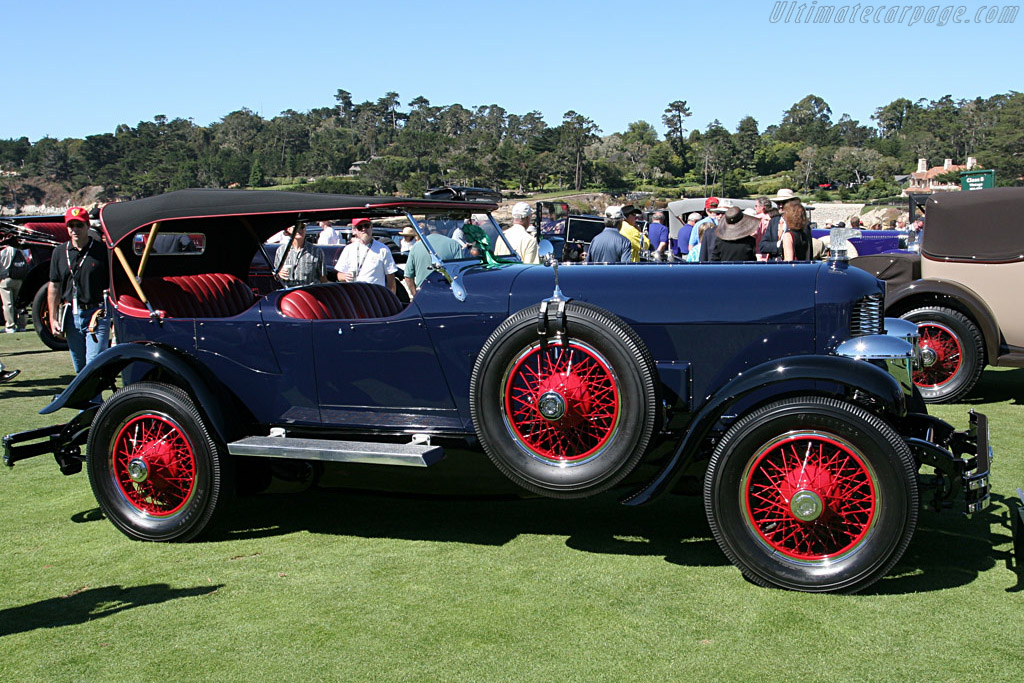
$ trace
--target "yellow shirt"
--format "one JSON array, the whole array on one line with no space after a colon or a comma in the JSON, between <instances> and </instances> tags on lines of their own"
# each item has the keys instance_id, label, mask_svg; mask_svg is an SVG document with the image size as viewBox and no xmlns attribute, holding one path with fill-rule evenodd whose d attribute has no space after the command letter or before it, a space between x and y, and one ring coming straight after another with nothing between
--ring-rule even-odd
<instances>
[{"instance_id":1,"label":"yellow shirt","mask_svg":"<svg viewBox=\"0 0 1024 683\"><path fill-rule=\"evenodd\" d=\"M639 262L639 252L644 249L650 249L650 242L638 229L623 221L619 232L628 239L632 245L631 256L631 262Z\"/></svg>"}]
</instances>

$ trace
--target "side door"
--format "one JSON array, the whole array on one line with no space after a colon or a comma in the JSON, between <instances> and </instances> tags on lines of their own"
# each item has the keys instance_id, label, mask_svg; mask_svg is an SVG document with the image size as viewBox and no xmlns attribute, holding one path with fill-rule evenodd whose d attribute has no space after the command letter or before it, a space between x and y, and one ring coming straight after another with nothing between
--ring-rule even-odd
<instances>
[{"instance_id":1,"label":"side door","mask_svg":"<svg viewBox=\"0 0 1024 683\"><path fill-rule=\"evenodd\" d=\"M317 320L312 322L313 356L323 426L361 430L455 432L463 428L433 344L416 305L411 303L401 314L390 318L366 320Z\"/></svg>"}]
</instances>

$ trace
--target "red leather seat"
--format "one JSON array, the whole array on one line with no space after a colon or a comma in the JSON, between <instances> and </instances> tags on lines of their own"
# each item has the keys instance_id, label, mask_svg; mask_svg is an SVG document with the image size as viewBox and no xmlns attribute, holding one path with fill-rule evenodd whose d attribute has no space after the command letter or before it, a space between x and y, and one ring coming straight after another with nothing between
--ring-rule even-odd
<instances>
[{"instance_id":1,"label":"red leather seat","mask_svg":"<svg viewBox=\"0 0 1024 683\"><path fill-rule=\"evenodd\" d=\"M282 314L289 318L316 320L331 319L360 319L389 317L402 311L404 306L397 296L386 287L374 284L354 282L356 283L333 283L313 285L290 291L281 298L279 306Z\"/></svg>"},{"instance_id":2,"label":"red leather seat","mask_svg":"<svg viewBox=\"0 0 1024 683\"><path fill-rule=\"evenodd\" d=\"M248 309L254 302L255 296L250 287L233 275L224 273L203 273L203 274L146 279L142 280L142 288L154 309L164 311L169 318L215 318L232 317ZM122 294L118 299L119 306L144 312L146 308L139 299L132 295Z\"/></svg>"}]
</instances>

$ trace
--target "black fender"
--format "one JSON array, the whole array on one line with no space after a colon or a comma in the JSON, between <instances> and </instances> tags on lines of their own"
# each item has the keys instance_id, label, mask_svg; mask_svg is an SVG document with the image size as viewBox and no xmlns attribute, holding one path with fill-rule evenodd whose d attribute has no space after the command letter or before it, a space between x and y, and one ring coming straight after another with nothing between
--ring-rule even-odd
<instances>
[{"instance_id":1,"label":"black fender","mask_svg":"<svg viewBox=\"0 0 1024 683\"><path fill-rule=\"evenodd\" d=\"M754 392L770 386L809 381L821 381L871 395L891 417L898 419L907 416L907 398L898 381L882 369L865 361L839 356L806 355L766 362L736 376L709 398L690 422L684 437L670 459L654 479L621 501L625 505L638 505L643 504L671 490L686 467L699 452L700 447L729 408Z\"/></svg>"},{"instance_id":2,"label":"black fender","mask_svg":"<svg viewBox=\"0 0 1024 683\"><path fill-rule=\"evenodd\" d=\"M921 279L892 288L886 295L886 315L902 314L920 306L939 305L958 310L967 315L974 321L982 335L986 352L987 361L991 363L998 358L1002 337L995 315L981 297L972 290L956 282L938 279Z\"/></svg>"},{"instance_id":3,"label":"black fender","mask_svg":"<svg viewBox=\"0 0 1024 683\"><path fill-rule=\"evenodd\" d=\"M237 418L230 417L238 407L228 406L227 392L215 390L214 384L209 380L181 353L153 343L121 343L113 346L103 351L78 374L68 387L49 404L41 410L39 414L49 414L66 407L83 410L91 406L94 398L104 389L112 389L116 378L124 368L133 363L142 362L158 367L172 375L180 386L195 397L197 406L208 419L209 425L223 444L229 442L228 431L232 421L237 422Z\"/></svg>"}]
</instances>

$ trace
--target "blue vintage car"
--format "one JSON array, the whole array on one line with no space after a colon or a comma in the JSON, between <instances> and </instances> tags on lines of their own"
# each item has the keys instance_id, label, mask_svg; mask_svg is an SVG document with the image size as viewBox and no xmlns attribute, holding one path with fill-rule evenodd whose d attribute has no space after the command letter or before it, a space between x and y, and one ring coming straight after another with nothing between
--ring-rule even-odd
<instances>
[{"instance_id":1,"label":"blue vintage car","mask_svg":"<svg viewBox=\"0 0 1024 683\"><path fill-rule=\"evenodd\" d=\"M862 256L906 252L916 252L919 248L915 234L909 231L887 230L873 230L861 229L859 230L851 230L852 235L848 237L849 243L853 245L857 255ZM811 235L818 240L830 236L830 230L814 228Z\"/></svg>"},{"instance_id":2,"label":"blue vintage car","mask_svg":"<svg viewBox=\"0 0 1024 683\"><path fill-rule=\"evenodd\" d=\"M493 203L223 190L185 190L107 207L101 213L103 236L112 252L107 308L120 342L97 357L43 413L71 407L79 412L66 424L5 437L5 463L52 451L64 473L76 472L84 461L99 506L115 526L133 539L180 542L200 536L228 508L232 492L264 477L268 463L313 462L385 485L402 480L424 490L492 491L511 484L525 494L574 500L609 492L625 505L640 505L673 491L701 492L712 532L726 555L755 583L805 591L858 591L887 574L908 546L923 507L978 512L988 505L988 420L975 412L965 432L929 415L910 378L919 355L915 325L884 317L884 285L846 262L787 264L524 265L515 256L495 257L495 242L504 238L490 214ZM297 221L370 217L376 224L412 226L429 247L430 264L409 304L381 285L365 283L319 284L260 293L247 282L251 260L268 236ZM463 229L476 251L444 261L439 256L454 229ZM185 235L200 248L164 254L154 248L161 234Z\"/></svg>"}]
</instances>

